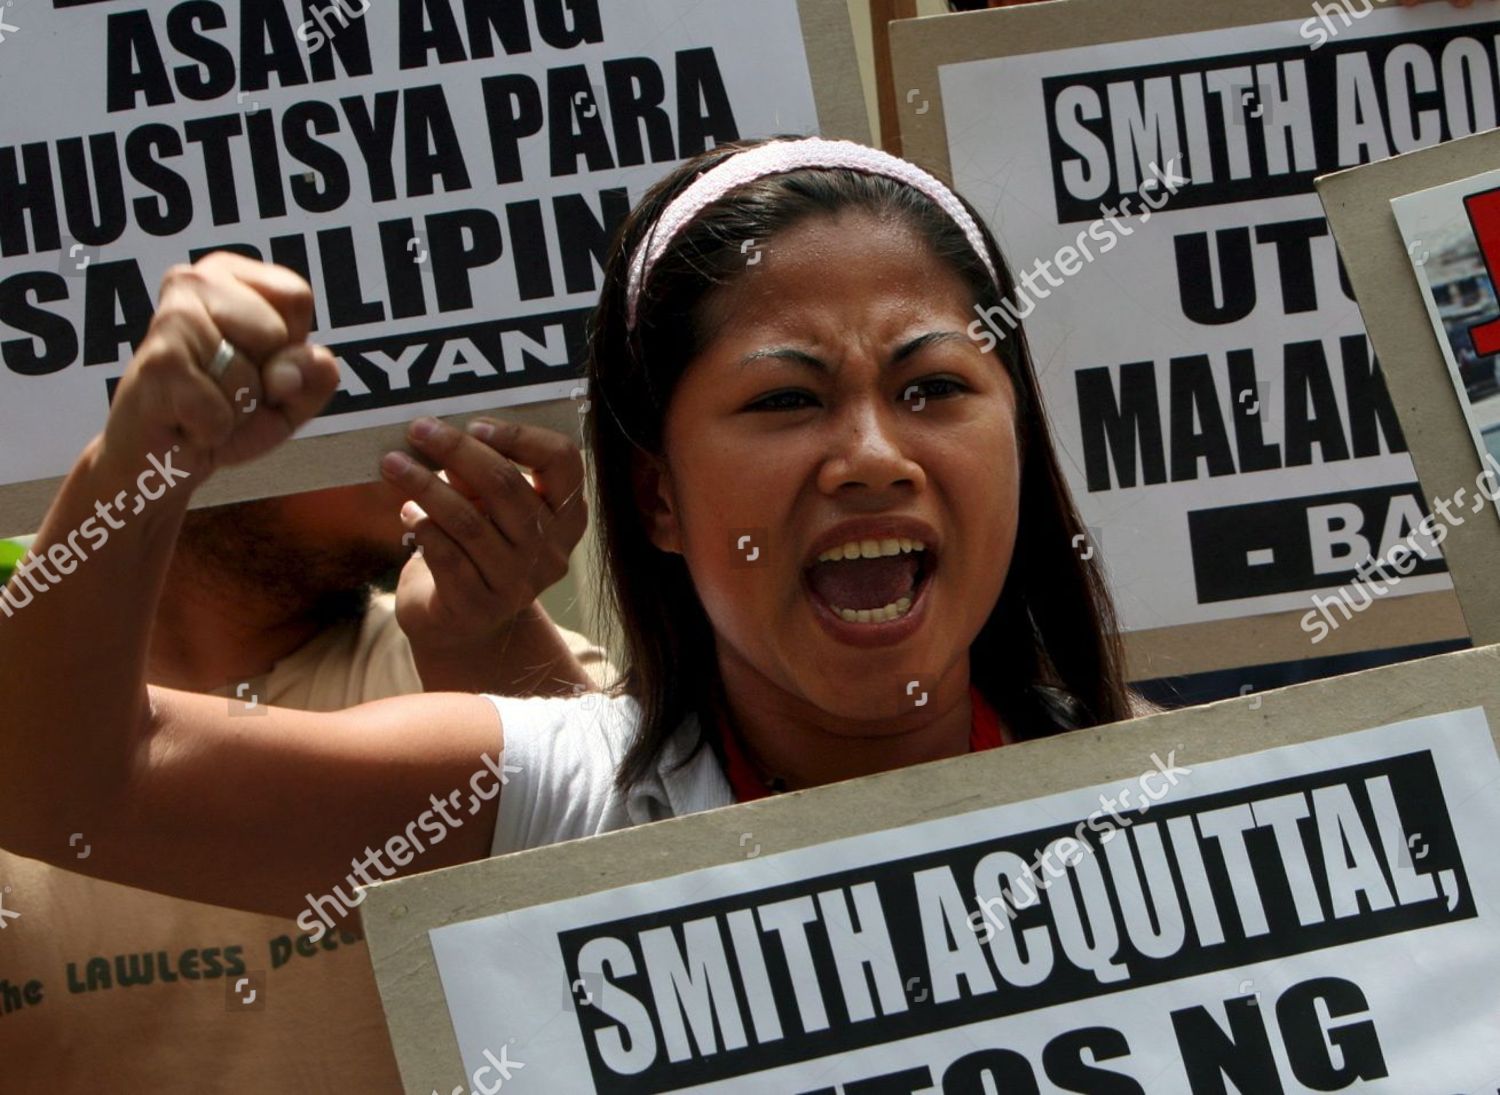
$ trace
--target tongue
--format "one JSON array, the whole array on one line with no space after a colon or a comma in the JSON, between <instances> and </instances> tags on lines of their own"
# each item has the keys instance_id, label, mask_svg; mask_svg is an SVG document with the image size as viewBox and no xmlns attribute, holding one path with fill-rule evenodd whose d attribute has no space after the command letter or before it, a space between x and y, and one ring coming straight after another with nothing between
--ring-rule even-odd
<instances>
[{"instance_id":1,"label":"tongue","mask_svg":"<svg viewBox=\"0 0 1500 1095\"><path fill-rule=\"evenodd\" d=\"M809 582L814 591L832 607L856 610L881 608L911 594L917 580L918 562L913 553L869 559L859 559L818 563L809 572Z\"/></svg>"}]
</instances>

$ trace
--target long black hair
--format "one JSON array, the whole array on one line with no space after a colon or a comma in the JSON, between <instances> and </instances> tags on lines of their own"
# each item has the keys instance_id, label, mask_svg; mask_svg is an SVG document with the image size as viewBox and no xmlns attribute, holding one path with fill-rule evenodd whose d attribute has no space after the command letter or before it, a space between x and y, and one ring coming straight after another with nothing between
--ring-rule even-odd
<instances>
[{"instance_id":1,"label":"long black hair","mask_svg":"<svg viewBox=\"0 0 1500 1095\"><path fill-rule=\"evenodd\" d=\"M744 241L766 241L807 218L859 210L911 226L972 290L975 304L983 309L1013 298L1014 283L992 235L967 203L1000 279L998 286L956 222L922 192L898 181L845 169L807 168L746 183L707 207L673 242L656 264L641 292L634 330L627 322L628 265L664 209L700 174L761 141L723 145L681 165L651 189L622 225L611 247L601 300L591 320L588 371L593 409L589 424L603 560L603 594L622 632L625 661L622 686L644 709L640 732L621 763L618 785L628 787L653 769L663 746L687 716L708 718L720 686L714 634L682 557L655 547L637 501L633 467L643 454L662 456L664 419L677 382L708 340L701 305L709 293L745 272ZM1130 717L1114 610L1098 565L1075 548L1085 533L1055 455L1025 336L1018 328L999 348L998 356L1015 387L1022 464L1017 538L1011 565L999 599L970 649L971 679L1019 738L1056 731L1059 696L1068 710L1060 724L1088 725Z\"/></svg>"}]
</instances>

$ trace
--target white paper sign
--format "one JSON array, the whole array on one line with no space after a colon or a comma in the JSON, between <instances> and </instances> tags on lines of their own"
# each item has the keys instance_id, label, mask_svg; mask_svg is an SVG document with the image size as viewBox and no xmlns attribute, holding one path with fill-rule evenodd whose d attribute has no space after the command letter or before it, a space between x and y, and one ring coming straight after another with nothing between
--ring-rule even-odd
<instances>
[{"instance_id":1,"label":"white paper sign","mask_svg":"<svg viewBox=\"0 0 1500 1095\"><path fill-rule=\"evenodd\" d=\"M63 474L106 416L109 387L146 328L163 271L203 250L236 245L304 272L317 291L319 332L341 358L344 385L309 435L394 423L422 413L453 413L568 396L577 385L589 315L611 232L646 189L681 159L731 138L819 129L796 0L529 0L494 4L442 0L189 0L128 5L15 0L3 8L0 52L0 485Z\"/></svg>"},{"instance_id":2,"label":"white paper sign","mask_svg":"<svg viewBox=\"0 0 1500 1095\"><path fill-rule=\"evenodd\" d=\"M436 929L429 933L466 1071L476 1092L771 1092L864 1095L868 1093L1074 1091L1175 1093L1368 1090L1397 1093L1493 1091L1500 1080L1500 1046L1492 1032L1500 1006L1500 863L1491 852L1500 823L1500 767L1482 709L1475 708L1204 764L1182 755L1143 758L1140 778L771 855L652 882Z\"/></svg>"},{"instance_id":3,"label":"white paper sign","mask_svg":"<svg viewBox=\"0 0 1500 1095\"><path fill-rule=\"evenodd\" d=\"M1014 269L1030 281L1018 299L1071 485L1111 578L1127 631L1309 609L1312 597L1350 582L1358 566L1408 535L1426 513L1423 495L1313 186L1315 176L1495 126L1497 87L1496 23L1440 4L1406 11L1393 5L1343 19L1333 16L942 66L939 75L955 186L989 218ZM1434 547L1392 593L1405 595L1449 588L1441 553ZM1010 332L1006 318L972 330Z\"/></svg>"}]
</instances>

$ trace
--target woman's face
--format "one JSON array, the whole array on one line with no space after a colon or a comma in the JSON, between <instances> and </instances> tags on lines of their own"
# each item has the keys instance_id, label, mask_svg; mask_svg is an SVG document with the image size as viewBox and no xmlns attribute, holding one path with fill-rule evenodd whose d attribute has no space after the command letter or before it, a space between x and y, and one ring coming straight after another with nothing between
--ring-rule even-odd
<instances>
[{"instance_id":1,"label":"woman's face","mask_svg":"<svg viewBox=\"0 0 1500 1095\"><path fill-rule=\"evenodd\" d=\"M750 681L841 719L885 719L919 711L923 692L952 701L968 685L967 651L998 598L1010 561L1017 527L1019 464L1013 387L995 353L985 354L963 333L973 317L971 294L961 279L905 224L852 212L802 222L748 254L746 272L706 301L707 345L682 376L668 408L653 537L658 547L682 553L717 637L725 681Z\"/></svg>"}]
</instances>

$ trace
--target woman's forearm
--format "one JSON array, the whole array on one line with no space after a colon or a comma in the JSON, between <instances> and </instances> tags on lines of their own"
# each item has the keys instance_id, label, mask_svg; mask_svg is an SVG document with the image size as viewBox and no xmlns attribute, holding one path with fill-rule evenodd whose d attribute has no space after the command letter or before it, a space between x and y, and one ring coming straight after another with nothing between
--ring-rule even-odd
<instances>
[{"instance_id":1,"label":"woman's forearm","mask_svg":"<svg viewBox=\"0 0 1500 1095\"><path fill-rule=\"evenodd\" d=\"M0 595L0 706L8 725L0 740L0 839L19 852L36 839L50 839L49 812L59 800L101 811L124 784L146 733L150 713L145 683L145 663L153 615L194 480L169 449L139 462L116 459L98 437L86 447L53 502L29 554Z\"/></svg>"},{"instance_id":2,"label":"woman's forearm","mask_svg":"<svg viewBox=\"0 0 1500 1095\"><path fill-rule=\"evenodd\" d=\"M426 690L480 692L516 696L543 695L569 695L596 687L540 604L533 604L511 621L501 633L480 643L467 643L444 647L425 641L412 643L413 657Z\"/></svg>"}]
</instances>

